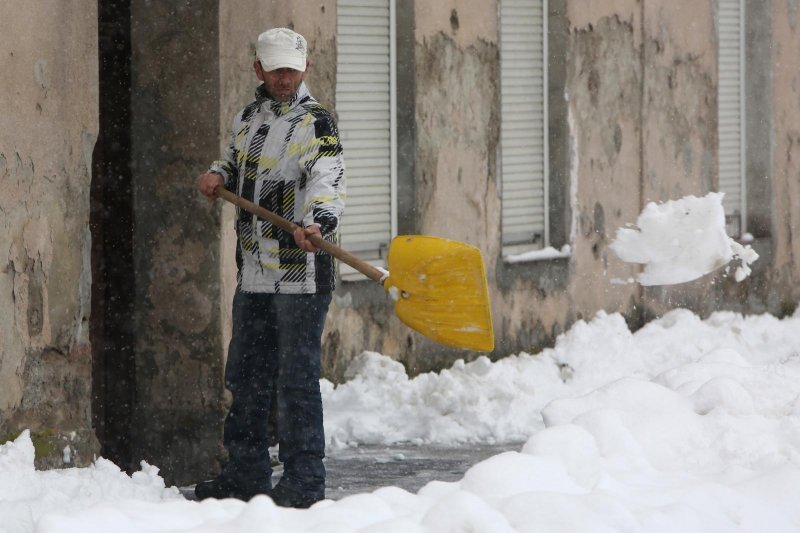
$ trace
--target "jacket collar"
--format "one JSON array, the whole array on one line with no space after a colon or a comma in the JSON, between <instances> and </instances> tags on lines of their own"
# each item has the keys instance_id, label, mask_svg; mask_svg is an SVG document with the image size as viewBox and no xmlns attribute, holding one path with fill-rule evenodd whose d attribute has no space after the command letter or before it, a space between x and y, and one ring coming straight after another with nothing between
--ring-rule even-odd
<instances>
[{"instance_id":1,"label":"jacket collar","mask_svg":"<svg viewBox=\"0 0 800 533\"><path fill-rule=\"evenodd\" d=\"M259 105L266 105L277 116L281 116L287 113L301 102L306 100L309 95L305 82L302 82L296 93L288 102L280 102L272 99L266 90L265 86L262 84L257 87L255 93L256 100Z\"/></svg>"}]
</instances>

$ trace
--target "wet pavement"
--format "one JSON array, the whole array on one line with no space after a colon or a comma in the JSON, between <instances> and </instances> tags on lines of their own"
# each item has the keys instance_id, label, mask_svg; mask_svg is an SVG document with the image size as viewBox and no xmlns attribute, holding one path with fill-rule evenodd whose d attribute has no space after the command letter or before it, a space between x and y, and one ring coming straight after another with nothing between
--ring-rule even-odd
<instances>
[{"instance_id":1,"label":"wet pavement","mask_svg":"<svg viewBox=\"0 0 800 533\"><path fill-rule=\"evenodd\" d=\"M329 451L324 463L327 471L326 497L335 501L353 494L371 492L384 486L395 486L414 493L431 481L458 481L470 467L485 459L503 452L521 450L523 443L495 445L466 445L458 447L442 447L420 446L414 444L385 446L368 445ZM189 499L193 499L193 487L187 487L180 490ZM279 465L273 472L273 482L278 482L282 469Z\"/></svg>"},{"instance_id":2,"label":"wet pavement","mask_svg":"<svg viewBox=\"0 0 800 533\"><path fill-rule=\"evenodd\" d=\"M404 446L362 446L329 452L329 456L325 462L327 472L326 493L327 498L337 500L349 495L372 491L385 486L396 486L415 493L430 481L458 481L470 467L485 459L506 451L520 451L523 443L496 445L476 445L453 448L408 445Z\"/></svg>"}]
</instances>

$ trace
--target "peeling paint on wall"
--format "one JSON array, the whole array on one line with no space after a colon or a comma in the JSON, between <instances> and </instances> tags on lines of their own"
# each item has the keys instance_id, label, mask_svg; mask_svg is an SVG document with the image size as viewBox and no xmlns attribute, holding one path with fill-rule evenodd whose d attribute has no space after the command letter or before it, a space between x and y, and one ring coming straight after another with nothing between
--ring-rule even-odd
<instances>
[{"instance_id":1,"label":"peeling paint on wall","mask_svg":"<svg viewBox=\"0 0 800 533\"><path fill-rule=\"evenodd\" d=\"M795 29L797 24L798 10L798 0L787 0L788 18L789 24L791 29Z\"/></svg>"},{"instance_id":2,"label":"peeling paint on wall","mask_svg":"<svg viewBox=\"0 0 800 533\"><path fill-rule=\"evenodd\" d=\"M0 114L0 181L4 190L0 197L0 386L0 436L14 436L27 427L43 441L75 434L71 443L73 465L86 465L97 451L97 442L91 429L90 404L91 363L86 324L90 278L88 259L88 203L91 151L97 128L97 34L96 3L84 2L80 9L63 9L54 4L44 11L36 4L23 4L0 17L0 46L5 52L0 58L0 93L8 97L16 112ZM63 464L62 446L37 446L37 466L59 466ZM72 39L62 39L64 27L71 28Z\"/></svg>"},{"instance_id":3,"label":"peeling paint on wall","mask_svg":"<svg viewBox=\"0 0 800 533\"><path fill-rule=\"evenodd\" d=\"M441 33L416 46L418 144L417 149L417 208L421 219L420 228L422 232L475 244L488 245L487 255L497 251L498 244L491 244L490 236L499 234L498 198L493 167L491 168L499 137L498 111L492 97L499 91L498 52L495 45L480 41L462 50L448 35Z\"/></svg>"},{"instance_id":4,"label":"peeling paint on wall","mask_svg":"<svg viewBox=\"0 0 800 533\"><path fill-rule=\"evenodd\" d=\"M638 215L641 172L641 147L642 77L638 30L634 20L623 14L598 19L586 25L573 29L570 39L570 53L567 69L566 89L569 96L569 121L574 152L572 161L573 193L576 203L573 207L573 270L569 281L570 307L577 310L610 309L625 311L632 288L611 285L604 281L612 277L628 278L631 274L631 266L613 262L608 247L615 229Z\"/></svg>"}]
</instances>

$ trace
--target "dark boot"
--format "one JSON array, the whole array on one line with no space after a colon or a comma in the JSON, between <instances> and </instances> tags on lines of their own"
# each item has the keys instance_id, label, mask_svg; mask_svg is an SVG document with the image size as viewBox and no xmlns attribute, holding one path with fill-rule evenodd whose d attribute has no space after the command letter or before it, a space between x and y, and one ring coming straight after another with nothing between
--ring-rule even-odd
<instances>
[{"instance_id":1,"label":"dark boot","mask_svg":"<svg viewBox=\"0 0 800 533\"><path fill-rule=\"evenodd\" d=\"M275 488L266 493L273 501L277 505L282 507L303 508L307 508L315 503L324 499L324 488L322 492L305 492L295 487L288 482L280 481Z\"/></svg>"},{"instance_id":2,"label":"dark boot","mask_svg":"<svg viewBox=\"0 0 800 533\"><path fill-rule=\"evenodd\" d=\"M259 494L269 494L272 485L268 482L262 482L240 479L236 479L222 473L214 479L198 483L195 487L195 496L198 500L202 500L210 498L220 499L233 498L248 501L253 497Z\"/></svg>"}]
</instances>

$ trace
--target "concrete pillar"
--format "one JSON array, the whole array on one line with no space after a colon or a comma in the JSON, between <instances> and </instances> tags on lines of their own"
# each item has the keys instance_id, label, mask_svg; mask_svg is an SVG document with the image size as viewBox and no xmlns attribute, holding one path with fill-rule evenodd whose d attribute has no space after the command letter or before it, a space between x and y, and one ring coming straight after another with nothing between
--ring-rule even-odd
<instances>
[{"instance_id":1,"label":"concrete pillar","mask_svg":"<svg viewBox=\"0 0 800 533\"><path fill-rule=\"evenodd\" d=\"M160 467L168 482L185 483L200 480L217 467L223 409L222 357L218 239L220 235L219 209L210 209L194 187L195 176L209 164L209 155L219 152L219 25L218 2L212 0L167 2L131 0L131 78L131 162L134 203L134 262L131 273L135 278L136 383L137 401L132 423L133 459L144 459Z\"/></svg>"}]
</instances>

